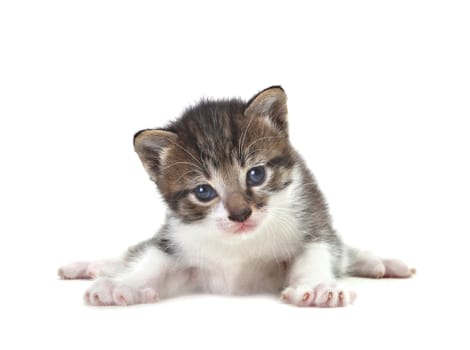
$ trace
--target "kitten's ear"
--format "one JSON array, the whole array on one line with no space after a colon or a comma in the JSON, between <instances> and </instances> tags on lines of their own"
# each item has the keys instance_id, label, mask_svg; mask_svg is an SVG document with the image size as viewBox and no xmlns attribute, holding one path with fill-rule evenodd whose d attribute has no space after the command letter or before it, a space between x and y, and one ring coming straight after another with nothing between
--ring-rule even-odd
<instances>
[{"instance_id":1,"label":"kitten's ear","mask_svg":"<svg viewBox=\"0 0 470 350\"><path fill-rule=\"evenodd\" d=\"M164 152L169 146L177 142L177 134L169 131L156 129L148 129L146 130L142 130L136 133L134 137L134 147L146 170L154 181L164 160Z\"/></svg>"},{"instance_id":2,"label":"kitten's ear","mask_svg":"<svg viewBox=\"0 0 470 350\"><path fill-rule=\"evenodd\" d=\"M251 99L247 104L244 114L247 116L258 116L268 118L273 125L280 131L287 132L287 97L281 86L272 86L260 92Z\"/></svg>"}]
</instances>

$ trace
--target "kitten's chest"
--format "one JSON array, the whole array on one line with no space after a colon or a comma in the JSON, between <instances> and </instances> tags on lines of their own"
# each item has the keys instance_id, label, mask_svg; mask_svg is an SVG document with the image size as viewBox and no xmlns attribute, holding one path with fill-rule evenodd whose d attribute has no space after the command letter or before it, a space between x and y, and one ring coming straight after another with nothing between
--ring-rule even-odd
<instances>
[{"instance_id":1,"label":"kitten's chest","mask_svg":"<svg viewBox=\"0 0 470 350\"><path fill-rule=\"evenodd\" d=\"M237 295L267 292L277 292L282 288L285 280L288 262L272 263L262 263L254 261L247 261L243 263L236 263L208 264L198 269L198 277L201 289L206 292L221 294L239 294Z\"/></svg>"},{"instance_id":2,"label":"kitten's chest","mask_svg":"<svg viewBox=\"0 0 470 350\"><path fill-rule=\"evenodd\" d=\"M286 219L282 220L282 225L276 225L276 220L271 219L269 224L254 232L250 232L243 236L225 236L218 232L212 232L210 226L207 230L175 231L175 238L180 249L180 260L183 264L196 270L198 280L203 291L224 294L247 294L265 292L274 292L282 288L285 281L287 269L290 261L294 260L303 247L303 233L298 227L298 221L290 218L286 227Z\"/></svg>"}]
</instances>

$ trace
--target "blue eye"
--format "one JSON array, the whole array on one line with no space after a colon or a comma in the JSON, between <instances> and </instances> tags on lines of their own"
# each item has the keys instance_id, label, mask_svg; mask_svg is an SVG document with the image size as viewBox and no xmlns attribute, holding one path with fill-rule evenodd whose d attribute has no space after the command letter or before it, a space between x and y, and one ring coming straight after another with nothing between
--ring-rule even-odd
<instances>
[{"instance_id":1,"label":"blue eye","mask_svg":"<svg viewBox=\"0 0 470 350\"><path fill-rule=\"evenodd\" d=\"M217 194L213 188L209 185L205 184L197 186L194 190L194 193L197 198L201 201L203 202L207 202L211 200L217 196Z\"/></svg>"},{"instance_id":2,"label":"blue eye","mask_svg":"<svg viewBox=\"0 0 470 350\"><path fill-rule=\"evenodd\" d=\"M260 185L264 182L266 175L265 167L263 166L256 166L258 167L251 168L247 173L246 180L248 185L251 186L256 186Z\"/></svg>"}]
</instances>

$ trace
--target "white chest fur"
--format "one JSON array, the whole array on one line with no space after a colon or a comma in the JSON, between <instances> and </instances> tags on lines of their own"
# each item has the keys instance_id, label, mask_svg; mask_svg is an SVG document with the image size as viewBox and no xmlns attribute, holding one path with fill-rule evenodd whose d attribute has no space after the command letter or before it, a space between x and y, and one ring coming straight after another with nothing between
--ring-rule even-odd
<instances>
[{"instance_id":1,"label":"white chest fur","mask_svg":"<svg viewBox=\"0 0 470 350\"><path fill-rule=\"evenodd\" d=\"M268 219L267 223L256 230L231 236L227 233L215 232L204 225L180 225L175 231L175 237L181 250L180 263L188 267L195 268L200 285L203 290L208 292L226 294L244 294L258 292L269 292L276 291L284 285L287 266L303 247L301 230L296 228L296 222L293 217L289 227L285 229L286 221L284 217L282 225L277 224L274 218Z\"/></svg>"}]
</instances>

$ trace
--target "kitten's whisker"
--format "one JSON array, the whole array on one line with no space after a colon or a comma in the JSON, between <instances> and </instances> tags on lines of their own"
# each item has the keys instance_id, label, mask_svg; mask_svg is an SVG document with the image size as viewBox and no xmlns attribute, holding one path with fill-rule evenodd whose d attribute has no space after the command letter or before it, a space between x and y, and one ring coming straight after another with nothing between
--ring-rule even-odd
<instances>
[{"instance_id":1,"label":"kitten's whisker","mask_svg":"<svg viewBox=\"0 0 470 350\"><path fill-rule=\"evenodd\" d=\"M300 213L301 211L301 210L293 208L289 208L285 207L286 208L278 208L278 211L282 213Z\"/></svg>"},{"instance_id":2,"label":"kitten's whisker","mask_svg":"<svg viewBox=\"0 0 470 350\"><path fill-rule=\"evenodd\" d=\"M182 162L175 162L162 168L161 170L164 171L174 166L179 165L184 165L182 164L190 165L197 168L198 169L202 171L202 169L197 165L193 163L189 162L185 162L181 161ZM194 171L193 169L192 171Z\"/></svg>"},{"instance_id":3,"label":"kitten's whisker","mask_svg":"<svg viewBox=\"0 0 470 350\"><path fill-rule=\"evenodd\" d=\"M267 150L265 149L253 149L252 151L245 153L245 159L250 159L252 155L256 154L257 153L261 154L266 153Z\"/></svg>"},{"instance_id":4,"label":"kitten's whisker","mask_svg":"<svg viewBox=\"0 0 470 350\"><path fill-rule=\"evenodd\" d=\"M255 140L246 148L245 154L250 150L253 145L261 141L271 139L283 139L286 137L284 136L269 136L265 137L262 137Z\"/></svg>"},{"instance_id":5,"label":"kitten's whisker","mask_svg":"<svg viewBox=\"0 0 470 350\"><path fill-rule=\"evenodd\" d=\"M289 237L293 232L292 225L285 219L281 216L277 216L276 224L281 228L278 232L281 235L285 238L289 238ZM293 252L285 246L281 246L281 248L284 252L285 256L289 259L291 258Z\"/></svg>"},{"instance_id":6,"label":"kitten's whisker","mask_svg":"<svg viewBox=\"0 0 470 350\"><path fill-rule=\"evenodd\" d=\"M201 165L200 170L202 171L204 167L204 164L198 159L188 150L187 149L176 142L172 140L170 142L174 145L181 149L182 150L192 158L199 164Z\"/></svg>"},{"instance_id":7,"label":"kitten's whisker","mask_svg":"<svg viewBox=\"0 0 470 350\"><path fill-rule=\"evenodd\" d=\"M177 178L175 182L179 182L183 177L191 173L195 173L195 171L193 170L189 170L191 171L188 171L184 173L180 176Z\"/></svg>"}]
</instances>

